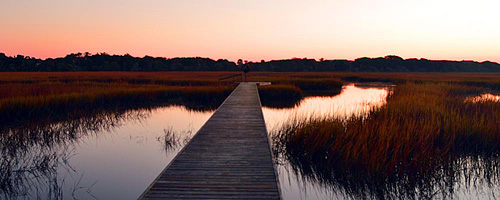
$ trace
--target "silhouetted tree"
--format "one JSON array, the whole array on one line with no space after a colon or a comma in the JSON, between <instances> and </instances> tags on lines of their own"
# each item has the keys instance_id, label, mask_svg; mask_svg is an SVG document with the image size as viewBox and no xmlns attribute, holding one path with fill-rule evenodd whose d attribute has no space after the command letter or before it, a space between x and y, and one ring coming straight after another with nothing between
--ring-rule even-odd
<instances>
[{"instance_id":1,"label":"silhouetted tree","mask_svg":"<svg viewBox=\"0 0 500 200\"><path fill-rule=\"evenodd\" d=\"M277 60L254 62L250 62L240 59L235 63L224 59L214 60L207 58L194 57L188 58L169 58L145 56L141 58L132 56L128 54L122 55L110 55L104 52L95 54L86 52L69 54L62 58L50 58L43 60L27 56L19 55L12 57L7 56L3 53L0 53L0 71L240 71L245 64L252 64L252 71L276 71L281 72L290 71L302 72L300 71L337 72L500 72L500 65L494 62L454 61L447 61L420 59L412 58L408 59L404 59L398 56L392 55L376 58L370 58L366 57L355 59L354 61L344 60L326 60L322 58L318 61L312 59L302 58L296 58L285 60Z\"/></svg>"}]
</instances>

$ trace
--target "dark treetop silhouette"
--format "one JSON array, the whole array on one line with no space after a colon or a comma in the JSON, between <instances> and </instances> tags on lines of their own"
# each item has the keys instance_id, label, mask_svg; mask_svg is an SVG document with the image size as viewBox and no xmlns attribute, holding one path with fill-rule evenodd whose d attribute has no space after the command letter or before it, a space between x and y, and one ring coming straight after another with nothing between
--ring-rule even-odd
<instances>
[{"instance_id":1,"label":"dark treetop silhouette","mask_svg":"<svg viewBox=\"0 0 500 200\"><path fill-rule=\"evenodd\" d=\"M44 60L27 56L19 55L10 57L0 52L0 71L8 72L17 71L35 71L33 72L50 71L241 71L245 65L222 59L216 61L208 58L195 57L187 58L172 58L154 57L146 56L141 58L132 56L128 54L122 55L110 55L105 53L92 54L88 53L76 53L70 54L63 58L49 58ZM500 64L494 62L456 61L433 60L421 59L403 59L399 56L390 56L375 58L358 58L353 61L347 60L327 60L321 59L318 61L306 58L302 59L296 58L284 60L278 60L255 62L249 62L252 66L252 71L303 72L319 72L323 71L342 72L500 72Z\"/></svg>"}]
</instances>

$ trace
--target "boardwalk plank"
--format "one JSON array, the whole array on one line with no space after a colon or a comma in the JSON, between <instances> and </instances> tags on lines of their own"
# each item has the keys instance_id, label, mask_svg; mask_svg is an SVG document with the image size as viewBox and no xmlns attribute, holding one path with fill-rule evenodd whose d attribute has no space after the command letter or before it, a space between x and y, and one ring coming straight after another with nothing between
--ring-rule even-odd
<instances>
[{"instance_id":1,"label":"boardwalk plank","mask_svg":"<svg viewBox=\"0 0 500 200\"><path fill-rule=\"evenodd\" d=\"M280 199L281 196L273 162L257 89L256 83L241 83L218 109L193 138L141 196L139 199Z\"/></svg>"}]
</instances>

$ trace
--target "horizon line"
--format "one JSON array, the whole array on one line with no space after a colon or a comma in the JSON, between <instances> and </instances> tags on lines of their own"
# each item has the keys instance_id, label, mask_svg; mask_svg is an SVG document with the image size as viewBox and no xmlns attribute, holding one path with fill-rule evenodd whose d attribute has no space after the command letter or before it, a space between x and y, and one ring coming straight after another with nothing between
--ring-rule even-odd
<instances>
[{"instance_id":1,"label":"horizon line","mask_svg":"<svg viewBox=\"0 0 500 200\"><path fill-rule=\"evenodd\" d=\"M19 56L29 57L35 59L40 59L42 60L63 58L69 55L76 54L81 54L85 55L87 53L91 55L106 54L112 56L122 56L129 55L135 58L143 58L148 57L169 59L184 58L204 58L213 60L217 61L218 60L225 60L236 63L239 60L247 62L258 63L263 61L267 62L288 60L301 59L315 60L317 62L322 60L325 61L343 60L350 61L354 61L358 59L367 58L371 59L382 58L393 56L398 57L404 60L416 59L418 60L441 61L464 62L468 62L487 63L487 62L499 64L500 66L500 62L497 62L489 60L480 61L461 59L463 60L432 59L422 58L424 57L418 58L414 57L404 58L400 56L392 54L383 56L373 57L363 56L355 58L356 59L338 58L328 59L323 57L319 59L314 58L302 57L297 57L285 58L266 60L262 59L260 60L256 60L239 59L235 60L231 60L226 58L215 58L200 56L185 56L171 57L155 56L151 56L146 54L141 57L132 55L128 53L120 54L111 54L107 52L99 52L93 53L89 52L83 52L69 53L64 56L54 57L45 57L45 58L26 55L21 54L9 55L1 51L0 54L3 54L8 57L14 57Z\"/></svg>"}]
</instances>

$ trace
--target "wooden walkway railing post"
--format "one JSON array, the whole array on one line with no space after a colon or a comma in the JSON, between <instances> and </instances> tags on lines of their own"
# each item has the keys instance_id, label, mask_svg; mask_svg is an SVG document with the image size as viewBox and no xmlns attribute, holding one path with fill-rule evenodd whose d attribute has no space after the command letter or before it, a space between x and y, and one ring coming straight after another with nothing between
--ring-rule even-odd
<instances>
[{"instance_id":1,"label":"wooden walkway railing post","mask_svg":"<svg viewBox=\"0 0 500 200\"><path fill-rule=\"evenodd\" d=\"M281 199L277 175L273 164L273 160L256 84L250 82L238 84L238 86L190 141L138 199L266 199Z\"/></svg>"}]
</instances>

